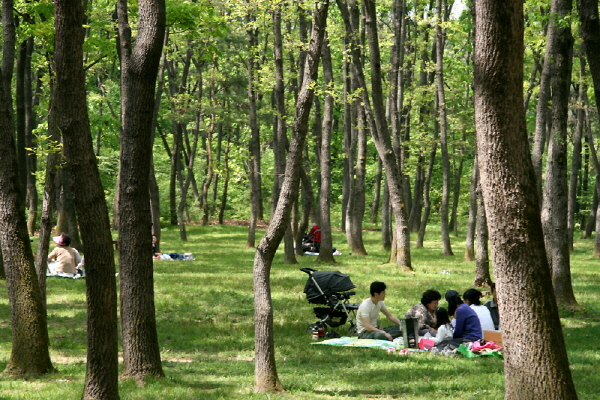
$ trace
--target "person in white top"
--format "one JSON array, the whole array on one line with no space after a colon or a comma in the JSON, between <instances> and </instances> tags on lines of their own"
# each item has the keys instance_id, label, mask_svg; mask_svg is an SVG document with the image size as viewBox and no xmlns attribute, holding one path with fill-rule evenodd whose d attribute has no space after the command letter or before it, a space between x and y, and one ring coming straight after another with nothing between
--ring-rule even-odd
<instances>
[{"instance_id":1,"label":"person in white top","mask_svg":"<svg viewBox=\"0 0 600 400\"><path fill-rule=\"evenodd\" d=\"M382 282L373 282L370 287L371 297L364 300L359 306L357 313L357 328L358 338L363 339L368 339L391 340L402 335L399 326L400 322L398 318L394 315L385 307L384 300L386 296L386 285ZM381 311L388 320L396 325L380 329L377 324L377 318Z\"/></svg>"},{"instance_id":2,"label":"person in white top","mask_svg":"<svg viewBox=\"0 0 600 400\"><path fill-rule=\"evenodd\" d=\"M439 307L436 311L436 324L437 334L433 339L437 345L444 340L449 340L453 339L453 335L454 329L450 322L448 311L444 307Z\"/></svg>"},{"instance_id":3,"label":"person in white top","mask_svg":"<svg viewBox=\"0 0 600 400\"><path fill-rule=\"evenodd\" d=\"M495 330L494 322L493 321L489 309L481 304L480 299L482 297L482 293L475 289L468 289L463 296L464 302L470 306L476 313L480 321L482 332L486 330Z\"/></svg>"}]
</instances>

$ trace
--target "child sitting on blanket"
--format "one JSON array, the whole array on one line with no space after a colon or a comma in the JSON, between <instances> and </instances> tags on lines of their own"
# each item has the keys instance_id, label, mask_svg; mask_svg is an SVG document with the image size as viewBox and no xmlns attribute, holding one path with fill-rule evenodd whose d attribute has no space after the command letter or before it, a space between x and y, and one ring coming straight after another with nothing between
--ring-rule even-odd
<instances>
[{"instance_id":1,"label":"child sitting on blanket","mask_svg":"<svg viewBox=\"0 0 600 400\"><path fill-rule=\"evenodd\" d=\"M440 343L441 341L453 338L453 332L454 330L450 322L448 311L444 307L439 307L436 311L436 319L437 323L436 325L437 333L434 339L436 344Z\"/></svg>"}]
</instances>

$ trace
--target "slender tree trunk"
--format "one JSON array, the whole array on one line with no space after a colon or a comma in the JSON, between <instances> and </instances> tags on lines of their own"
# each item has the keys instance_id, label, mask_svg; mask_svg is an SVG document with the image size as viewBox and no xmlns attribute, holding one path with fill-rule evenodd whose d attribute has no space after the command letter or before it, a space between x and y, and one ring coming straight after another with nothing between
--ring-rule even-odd
<instances>
[{"instance_id":1,"label":"slender tree trunk","mask_svg":"<svg viewBox=\"0 0 600 400\"><path fill-rule=\"evenodd\" d=\"M536 185L536 178L530 156L523 105L523 35L524 31L523 2L519 0L491 1L476 2L474 77L478 163L486 214L490 216L488 223L498 291L501 322L505 347L505 400L549 399L566 400L577 398L571 375L554 292L546 289L551 281L551 273L545 253ZM528 346L519 345L526 342Z\"/></svg>"},{"instance_id":2,"label":"slender tree trunk","mask_svg":"<svg viewBox=\"0 0 600 400\"><path fill-rule=\"evenodd\" d=\"M583 132L585 124L585 110L583 109L584 95L588 87L584 80L585 72L585 58L581 55L579 56L580 66L580 78L578 98L578 105L575 112L576 120L576 125L572 136L573 152L569 182L568 203L567 228L568 242L569 252L572 253L574 249L573 242L574 242L575 216L580 208L580 204L577 199L577 189L582 162L582 144Z\"/></svg>"},{"instance_id":3,"label":"slender tree trunk","mask_svg":"<svg viewBox=\"0 0 600 400\"><path fill-rule=\"evenodd\" d=\"M547 40L546 54L541 72L537 107L536 108L536 122L535 135L532 158L534 169L536 174L537 190L541 202L543 198L542 186L543 156L546 145L547 133L547 128L550 110L551 82L551 62L550 58L551 46L551 42Z\"/></svg>"},{"instance_id":4,"label":"slender tree trunk","mask_svg":"<svg viewBox=\"0 0 600 400\"><path fill-rule=\"evenodd\" d=\"M477 157L475 156L472 172L469 196L469 213L466 236L465 243L464 261L475 261L474 241L476 226L478 206L477 197L478 178Z\"/></svg>"},{"instance_id":5,"label":"slender tree trunk","mask_svg":"<svg viewBox=\"0 0 600 400\"><path fill-rule=\"evenodd\" d=\"M477 213L476 232L477 230L476 253L476 268L473 286L478 287L489 286L492 281L490 275L489 257L488 253L489 239L486 214L481 190L481 186L478 182L476 191Z\"/></svg>"},{"instance_id":6,"label":"slender tree trunk","mask_svg":"<svg viewBox=\"0 0 600 400\"><path fill-rule=\"evenodd\" d=\"M567 150L567 126L571 80L573 41L570 25L564 24L563 19L570 14L572 7L572 0L553 0L551 8L551 18L548 33L548 41L551 52L546 55L550 57L552 75L551 79L552 93L552 123L545 177L544 196L542 210L542 223L548 259L552 272L552 280L556 298L559 304L572 308L578 308L572 286L567 226L568 211Z\"/></svg>"},{"instance_id":7,"label":"slender tree trunk","mask_svg":"<svg viewBox=\"0 0 600 400\"><path fill-rule=\"evenodd\" d=\"M370 223L377 224L381 200L381 196L382 184L381 186L382 178L382 174L383 170L381 160L377 156L377 169L375 177L374 187L373 192L373 199L371 209Z\"/></svg>"},{"instance_id":8,"label":"slender tree trunk","mask_svg":"<svg viewBox=\"0 0 600 400\"><path fill-rule=\"evenodd\" d=\"M325 38L321 53L323 69L324 84L327 91L325 95L322 126L321 141L321 183L319 199L319 207L321 234L321 241L319 254L317 261L330 264L335 262L333 255L332 233L331 229L330 212L331 186L331 140L334 104L334 99L332 93L334 91L333 70L330 50L329 45L329 41Z\"/></svg>"},{"instance_id":9,"label":"slender tree trunk","mask_svg":"<svg viewBox=\"0 0 600 400\"><path fill-rule=\"evenodd\" d=\"M248 22L247 36L248 48L247 70L248 78L248 87L247 92L249 108L249 123L251 134L249 145L250 160L248 162L250 189L250 199L251 211L247 242L245 247L254 248L257 222L261 219L262 201L261 157L260 144L260 135L257 111L257 107L256 92L254 88L254 77L257 66L255 60L255 56L258 32L250 23L256 20L254 15L249 14L246 18Z\"/></svg>"},{"instance_id":10,"label":"slender tree trunk","mask_svg":"<svg viewBox=\"0 0 600 400\"><path fill-rule=\"evenodd\" d=\"M255 392L277 392L284 391L276 371L273 327L273 310L270 287L270 270L274 256L286 229L288 229L290 214L293 203L297 196L302 153L305 145L308 132L308 123L314 91L312 87L317 79L319 59L325 32L327 14L329 3L325 2L318 4L306 61L305 74L296 105L296 114L293 127L293 135L285 171L285 177L279 199L268 230L257 248L254 261L254 292L255 314Z\"/></svg>"},{"instance_id":11,"label":"slender tree trunk","mask_svg":"<svg viewBox=\"0 0 600 400\"><path fill-rule=\"evenodd\" d=\"M450 193L450 167L447 143L448 139L445 97L443 73L444 33L441 25L442 21L442 0L436 0L437 15L436 34L436 49L437 53L436 66L436 82L440 130L440 147L441 151L443 175L442 190L442 195L440 213L443 255L448 256L453 256L451 245L448 220Z\"/></svg>"}]
</instances>

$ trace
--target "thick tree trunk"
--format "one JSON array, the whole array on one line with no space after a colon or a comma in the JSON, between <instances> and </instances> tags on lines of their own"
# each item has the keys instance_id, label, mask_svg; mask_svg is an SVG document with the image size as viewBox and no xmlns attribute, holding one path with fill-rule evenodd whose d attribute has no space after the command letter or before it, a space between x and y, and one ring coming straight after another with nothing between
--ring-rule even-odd
<instances>
[{"instance_id":1,"label":"thick tree trunk","mask_svg":"<svg viewBox=\"0 0 600 400\"><path fill-rule=\"evenodd\" d=\"M122 376L143 380L151 376L163 376L156 326L153 280L153 262L151 257L152 223L150 210L149 181L152 153L152 122L147 116L153 112L155 99L155 86L161 55L165 30L165 4L163 0L139 3L139 19L137 41L133 48L126 0L118 0L117 7L121 56L121 98L123 133L121 143L120 172L120 190L119 207L121 211L121 221L119 229L119 240L121 320L123 347L123 365Z\"/></svg>"},{"instance_id":2,"label":"thick tree trunk","mask_svg":"<svg viewBox=\"0 0 600 400\"><path fill-rule=\"evenodd\" d=\"M11 117L12 111L11 80L14 60L6 60L14 55L15 35L13 13L13 2L9 0L2 0L2 23L4 30L2 70L2 81L0 85L0 162L0 236L0 251L4 268L11 312L12 342L12 351L4 372L9 375L22 376L38 375L51 372L53 368L48 349L49 343L45 308L38 282L25 217L25 209L23 199L20 193L17 154L14 142L14 133Z\"/></svg>"},{"instance_id":3,"label":"thick tree trunk","mask_svg":"<svg viewBox=\"0 0 600 400\"><path fill-rule=\"evenodd\" d=\"M308 123L314 91L313 86L317 78L320 55L325 29L329 2L319 3L315 16L309 49L307 55L304 79L298 97L296 108L296 115L293 127L293 135L285 171L285 176L280 196L268 230L257 248L254 261L255 340L255 392L276 392L284 390L276 372L273 325L273 310L270 287L270 270L275 253L289 224L290 214L293 203L297 196L302 153L305 145L308 132Z\"/></svg>"},{"instance_id":4,"label":"thick tree trunk","mask_svg":"<svg viewBox=\"0 0 600 400\"><path fill-rule=\"evenodd\" d=\"M464 261L474 261L475 259L474 242L477 216L477 194L478 180L477 157L475 156L472 172L469 196L469 213L466 236L465 243Z\"/></svg>"},{"instance_id":5,"label":"thick tree trunk","mask_svg":"<svg viewBox=\"0 0 600 400\"><path fill-rule=\"evenodd\" d=\"M56 104L59 129L63 136L65 157L73 186L76 182L78 190L74 200L86 252L87 321L88 343L86 379L82 399L118 399L118 365L116 289L113 247L107 208L93 147L86 102L85 75L83 67L83 22L84 12L81 0L56 0L55 5L55 20Z\"/></svg>"},{"instance_id":6,"label":"thick tree trunk","mask_svg":"<svg viewBox=\"0 0 600 400\"><path fill-rule=\"evenodd\" d=\"M494 270L497 281L501 322L505 347L505 400L549 399L566 400L577 398L571 375L554 292L546 290L552 279L544 247L535 175L530 157L523 105L523 2L519 0L493 1L476 2L474 77L478 163L494 261Z\"/></svg>"}]
</instances>

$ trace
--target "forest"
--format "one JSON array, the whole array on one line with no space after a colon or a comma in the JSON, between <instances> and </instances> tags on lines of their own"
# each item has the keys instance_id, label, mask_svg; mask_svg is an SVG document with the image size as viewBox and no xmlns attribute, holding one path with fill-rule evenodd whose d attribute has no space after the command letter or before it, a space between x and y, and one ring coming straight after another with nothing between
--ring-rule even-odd
<instances>
[{"instance_id":1,"label":"forest","mask_svg":"<svg viewBox=\"0 0 600 400\"><path fill-rule=\"evenodd\" d=\"M256 332L267 332L256 339L256 391L281 391L275 368L269 274L280 241L286 265L299 262L303 234L314 224L322 226L323 242L318 261L332 265L332 230L341 230L351 254L366 256L371 252L362 239L365 229L375 229L399 274L412 271L411 248L420 249L434 226L441 231L439 255L476 262L475 287L498 281L500 298L536 299L541 308L525 321L540 323L539 336L559 328L557 303L574 311L580 307L573 293L569 261L576 235L591 238L599 223L597 135L600 82L600 31L597 0L466 1L420 0L255 1L155 0L147 2L90 0L2 0L2 83L0 119L0 221L2 265L11 301L14 344L7 371L17 376L44 373L52 368L47 352L45 267L51 233L69 232L74 246L93 256L86 265L88 300L88 376L84 398L115 398L117 365L117 306L120 310L124 377L162 376L154 315L152 261L147 255L153 233L160 240L162 227L177 227L181 242L188 241L186 227L244 220L249 226L245 247L257 249L253 269ZM558 398L574 391L568 378L560 389L515 367L507 373L507 398L524 399L554 390ZM562 335L554 335L549 357L548 380L569 368ZM535 349L507 354L507 359L535 360ZM262 220L271 223L260 243L256 230ZM461 230L466 236L464 249L451 245ZM35 347L16 337L29 330ZM119 306L114 276L117 266L120 277ZM594 257L600 257L600 235L595 236ZM40 238L34 255L29 237ZM517 315L501 325L522 323ZM502 310L508 316L521 300ZM113 246L119 246L117 262L113 256ZM538 294L548 284L555 290Z\"/></svg>"}]
</instances>

